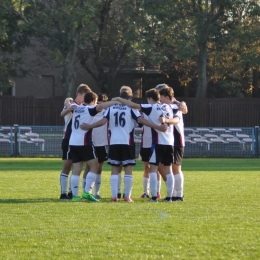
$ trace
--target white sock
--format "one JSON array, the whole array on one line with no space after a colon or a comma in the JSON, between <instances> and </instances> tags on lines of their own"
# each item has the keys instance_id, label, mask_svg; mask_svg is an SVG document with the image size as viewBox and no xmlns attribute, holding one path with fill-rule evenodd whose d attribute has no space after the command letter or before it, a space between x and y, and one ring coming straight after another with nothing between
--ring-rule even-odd
<instances>
[{"instance_id":1,"label":"white sock","mask_svg":"<svg viewBox=\"0 0 260 260\"><path fill-rule=\"evenodd\" d=\"M157 193L159 193L160 195L161 185L161 180L158 180L157 183Z\"/></svg>"},{"instance_id":2,"label":"white sock","mask_svg":"<svg viewBox=\"0 0 260 260\"><path fill-rule=\"evenodd\" d=\"M152 197L157 197L157 181L158 183L157 177L157 173L153 172L151 172L150 175L150 189Z\"/></svg>"},{"instance_id":3,"label":"white sock","mask_svg":"<svg viewBox=\"0 0 260 260\"><path fill-rule=\"evenodd\" d=\"M121 173L118 173L118 184L117 185L118 189L118 193L121 193L121 187L122 177Z\"/></svg>"},{"instance_id":4,"label":"white sock","mask_svg":"<svg viewBox=\"0 0 260 260\"><path fill-rule=\"evenodd\" d=\"M71 187L73 196L79 197L78 196L78 192L79 184L80 176L74 175L72 173L71 177L70 182L71 180Z\"/></svg>"},{"instance_id":5,"label":"white sock","mask_svg":"<svg viewBox=\"0 0 260 260\"><path fill-rule=\"evenodd\" d=\"M61 194L65 194L67 193L68 179L68 175L64 173L61 173L60 176L60 180Z\"/></svg>"},{"instance_id":6,"label":"white sock","mask_svg":"<svg viewBox=\"0 0 260 260\"><path fill-rule=\"evenodd\" d=\"M112 195L112 199L113 198L117 197L118 189L118 175L111 175L110 178L110 183Z\"/></svg>"},{"instance_id":7,"label":"white sock","mask_svg":"<svg viewBox=\"0 0 260 260\"><path fill-rule=\"evenodd\" d=\"M86 182L86 178L82 178L82 187L83 193L85 190Z\"/></svg>"},{"instance_id":8,"label":"white sock","mask_svg":"<svg viewBox=\"0 0 260 260\"><path fill-rule=\"evenodd\" d=\"M130 198L131 196L132 187L133 181L132 175L125 175L124 178L124 190L125 198Z\"/></svg>"},{"instance_id":9,"label":"white sock","mask_svg":"<svg viewBox=\"0 0 260 260\"><path fill-rule=\"evenodd\" d=\"M90 193L92 190L95 183L97 174L92 172L88 172L88 175L87 173L86 179L85 192Z\"/></svg>"},{"instance_id":10,"label":"white sock","mask_svg":"<svg viewBox=\"0 0 260 260\"><path fill-rule=\"evenodd\" d=\"M166 175L167 179L166 183L167 187L167 197L172 197L173 193L174 185L174 180L173 173L169 173Z\"/></svg>"},{"instance_id":11,"label":"white sock","mask_svg":"<svg viewBox=\"0 0 260 260\"><path fill-rule=\"evenodd\" d=\"M71 184L71 174L69 177L69 186L68 193L72 193Z\"/></svg>"},{"instance_id":12,"label":"white sock","mask_svg":"<svg viewBox=\"0 0 260 260\"><path fill-rule=\"evenodd\" d=\"M148 195L149 195L149 185L150 183L149 178L143 177L143 189L145 194Z\"/></svg>"},{"instance_id":13,"label":"white sock","mask_svg":"<svg viewBox=\"0 0 260 260\"><path fill-rule=\"evenodd\" d=\"M94 196L99 195L100 188L101 184L101 174L97 174L97 175L94 187Z\"/></svg>"},{"instance_id":14,"label":"white sock","mask_svg":"<svg viewBox=\"0 0 260 260\"><path fill-rule=\"evenodd\" d=\"M175 175L174 176L175 181L174 186L173 196L176 197L183 197L183 191L184 181L184 177L182 172L179 173Z\"/></svg>"}]
</instances>

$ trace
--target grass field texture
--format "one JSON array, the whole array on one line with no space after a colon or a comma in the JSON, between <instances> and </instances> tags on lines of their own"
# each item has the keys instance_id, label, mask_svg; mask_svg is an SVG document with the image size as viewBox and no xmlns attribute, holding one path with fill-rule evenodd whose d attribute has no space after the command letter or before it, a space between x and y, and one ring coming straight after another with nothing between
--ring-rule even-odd
<instances>
[{"instance_id":1,"label":"grass field texture","mask_svg":"<svg viewBox=\"0 0 260 260\"><path fill-rule=\"evenodd\" d=\"M61 159L0 158L1 193L0 198L1 215L0 228L0 259L177 259L260 259L260 201L259 197L260 159L185 159L183 163L183 170L185 178L185 201L169 203L148 203L146 199L139 199L142 192L142 164L138 160L134 170L134 180L132 196L135 202L130 204L122 201L115 203L109 202L111 196L109 183L110 169L108 165L104 165L101 190L100 195L104 198L99 203L62 201L58 199L60 191L59 184L59 176L61 168ZM165 196L165 184L162 182L162 196Z\"/></svg>"}]
</instances>

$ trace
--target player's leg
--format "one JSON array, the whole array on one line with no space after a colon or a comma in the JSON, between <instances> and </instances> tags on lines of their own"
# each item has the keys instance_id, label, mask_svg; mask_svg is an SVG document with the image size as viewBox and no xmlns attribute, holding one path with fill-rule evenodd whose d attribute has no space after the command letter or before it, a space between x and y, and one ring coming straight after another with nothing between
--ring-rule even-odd
<instances>
[{"instance_id":1,"label":"player's leg","mask_svg":"<svg viewBox=\"0 0 260 260\"><path fill-rule=\"evenodd\" d=\"M149 179L150 171L150 167L149 162L147 162L143 161L144 172L143 175L143 188L144 192L142 196L140 197L143 198L149 198L149 194L150 182L150 177Z\"/></svg>"},{"instance_id":2,"label":"player's leg","mask_svg":"<svg viewBox=\"0 0 260 260\"><path fill-rule=\"evenodd\" d=\"M122 165L120 165L118 171L118 186L117 184L118 188L117 197L120 198L122 197L121 189L122 179ZM124 195L123 196L124 198Z\"/></svg>"},{"instance_id":3,"label":"player's leg","mask_svg":"<svg viewBox=\"0 0 260 260\"><path fill-rule=\"evenodd\" d=\"M96 179L99 166L97 157L93 159L87 160L86 163L88 165L89 169L89 171L86 177L86 183L84 191L82 194L82 197L91 201L97 202L98 201L91 193L92 190L94 186Z\"/></svg>"},{"instance_id":4,"label":"player's leg","mask_svg":"<svg viewBox=\"0 0 260 260\"><path fill-rule=\"evenodd\" d=\"M72 198L73 201L78 201L79 199L78 189L79 189L80 174L82 170L84 161L79 161L81 162L77 162L73 163L73 171L71 175L70 182L71 182Z\"/></svg>"},{"instance_id":5,"label":"player's leg","mask_svg":"<svg viewBox=\"0 0 260 260\"><path fill-rule=\"evenodd\" d=\"M161 198L161 176L158 170L157 173L157 197L158 199Z\"/></svg>"},{"instance_id":6,"label":"player's leg","mask_svg":"<svg viewBox=\"0 0 260 260\"><path fill-rule=\"evenodd\" d=\"M150 167L150 193L151 191L152 199L151 198L150 202L157 202L157 196L158 180L157 176L158 168L159 163L162 161L163 151L162 146L156 144L152 149L152 154L149 161Z\"/></svg>"},{"instance_id":7,"label":"player's leg","mask_svg":"<svg viewBox=\"0 0 260 260\"><path fill-rule=\"evenodd\" d=\"M150 190L152 198L150 201L153 202L151 201L157 202L157 185L158 187L157 181L158 183L157 176L158 166L156 165L151 164L151 161L150 163Z\"/></svg>"},{"instance_id":8,"label":"player's leg","mask_svg":"<svg viewBox=\"0 0 260 260\"><path fill-rule=\"evenodd\" d=\"M149 198L149 194L150 180L149 176L150 174L150 168L149 161L151 154L151 148L145 148L141 147L140 152L140 156L143 163L144 170L143 175L143 181L142 181L144 193L141 196L141 198Z\"/></svg>"},{"instance_id":9,"label":"player's leg","mask_svg":"<svg viewBox=\"0 0 260 260\"><path fill-rule=\"evenodd\" d=\"M96 180L94 186L94 197L98 199L100 199L101 198L99 194L102 180L102 170L103 162L100 162L99 165L98 169L97 174Z\"/></svg>"},{"instance_id":10,"label":"player's leg","mask_svg":"<svg viewBox=\"0 0 260 260\"><path fill-rule=\"evenodd\" d=\"M121 171L121 153L120 146L118 145L110 145L109 147L108 160L108 164L111 165L111 169L110 184L112 196L111 201L115 201L114 202L118 201L118 189L119 191L118 184L119 186L118 180L119 174ZM121 198L121 194L120 192L120 196Z\"/></svg>"},{"instance_id":11,"label":"player's leg","mask_svg":"<svg viewBox=\"0 0 260 260\"><path fill-rule=\"evenodd\" d=\"M60 174L60 184L61 192L60 199L69 199L68 195L67 194L68 186L69 180L68 182L69 176L69 175L72 165L72 160L63 160L62 170Z\"/></svg>"},{"instance_id":12,"label":"player's leg","mask_svg":"<svg viewBox=\"0 0 260 260\"><path fill-rule=\"evenodd\" d=\"M128 202L133 202L132 198L131 197L132 187L133 183L132 170L132 165L128 165L124 167L125 174L124 179L124 200Z\"/></svg>"},{"instance_id":13,"label":"player's leg","mask_svg":"<svg viewBox=\"0 0 260 260\"><path fill-rule=\"evenodd\" d=\"M83 174L82 181L82 192L84 192L86 183L86 177L90 169L88 165L86 164L85 170Z\"/></svg>"},{"instance_id":14,"label":"player's leg","mask_svg":"<svg viewBox=\"0 0 260 260\"><path fill-rule=\"evenodd\" d=\"M98 199L100 199L101 198L99 194L102 180L102 168L104 161L108 160L107 159L107 155L106 148L105 146L104 146L95 147L95 149L97 154L99 165L97 173L96 181L94 187L94 197Z\"/></svg>"},{"instance_id":15,"label":"player's leg","mask_svg":"<svg viewBox=\"0 0 260 260\"><path fill-rule=\"evenodd\" d=\"M174 147L174 163L172 167L175 181L174 185L174 189L172 199L174 201L183 201L184 180L184 176L181 170L181 166L184 152L184 148L182 147Z\"/></svg>"},{"instance_id":16,"label":"player's leg","mask_svg":"<svg viewBox=\"0 0 260 260\"><path fill-rule=\"evenodd\" d=\"M63 159L62 165L62 169L60 175L60 184L61 192L60 199L71 199L72 195L71 193L71 189L70 188L68 194L67 196L68 182L70 187L70 182L68 181L69 177L69 174L71 170L72 166L71 153L70 154L69 140L67 139L63 139L62 142L62 161Z\"/></svg>"},{"instance_id":17,"label":"player's leg","mask_svg":"<svg viewBox=\"0 0 260 260\"><path fill-rule=\"evenodd\" d=\"M116 202L118 201L118 176L121 171L122 167L119 165L112 165L111 169L110 184L112 196L111 201Z\"/></svg>"},{"instance_id":18,"label":"player's leg","mask_svg":"<svg viewBox=\"0 0 260 260\"><path fill-rule=\"evenodd\" d=\"M94 182L95 183L98 170L99 167L98 160L99 159L95 158L87 161L86 163L89 169L87 176L86 174L86 179L85 192L90 193L92 190L94 186Z\"/></svg>"},{"instance_id":19,"label":"player's leg","mask_svg":"<svg viewBox=\"0 0 260 260\"><path fill-rule=\"evenodd\" d=\"M163 200L170 203L172 201L172 197L174 186L174 179L172 170L172 166L174 155L174 150L173 146L168 146L170 145L166 146L165 147L165 152L164 154L162 164L163 162L166 174L166 180L167 194L165 199Z\"/></svg>"},{"instance_id":20,"label":"player's leg","mask_svg":"<svg viewBox=\"0 0 260 260\"><path fill-rule=\"evenodd\" d=\"M165 170L167 174L166 175L167 179L166 182L167 194L165 199L163 200L166 201L170 202L172 201L172 197L174 185L174 179L172 169L172 165L168 166L165 166Z\"/></svg>"},{"instance_id":21,"label":"player's leg","mask_svg":"<svg viewBox=\"0 0 260 260\"><path fill-rule=\"evenodd\" d=\"M133 202L131 196L133 181L132 170L132 166L136 165L135 154L135 146L129 145L121 145L121 152L122 164L124 168L125 173L124 178L124 201L129 202Z\"/></svg>"},{"instance_id":22,"label":"player's leg","mask_svg":"<svg viewBox=\"0 0 260 260\"><path fill-rule=\"evenodd\" d=\"M166 181L167 181L165 169L163 164L159 163L158 168L158 172L163 180L167 188ZM160 190L161 186L161 182L159 183L158 184L158 193L157 197L160 198L161 198ZM159 176L158 179L159 181Z\"/></svg>"}]
</instances>

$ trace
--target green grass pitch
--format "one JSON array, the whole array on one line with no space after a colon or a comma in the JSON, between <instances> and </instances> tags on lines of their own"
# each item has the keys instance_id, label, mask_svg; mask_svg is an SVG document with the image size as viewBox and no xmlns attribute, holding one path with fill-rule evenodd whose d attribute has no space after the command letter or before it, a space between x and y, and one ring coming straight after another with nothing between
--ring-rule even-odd
<instances>
[{"instance_id":1,"label":"green grass pitch","mask_svg":"<svg viewBox=\"0 0 260 260\"><path fill-rule=\"evenodd\" d=\"M61 159L0 158L0 209L1 213L0 228L0 259L132 259L260 259L260 184L260 159L185 159L183 163L183 170L185 178L185 201L169 203L148 203L146 199L139 199L142 192L142 165L139 160L134 168L134 180L132 196L135 202L130 204L122 201L115 203L109 202L110 196L110 187L109 183L110 171L109 166L105 164L103 173L101 191L100 195L104 198L99 203L59 201L59 176L61 168ZM165 184L162 182L162 196L165 196Z\"/></svg>"}]
</instances>

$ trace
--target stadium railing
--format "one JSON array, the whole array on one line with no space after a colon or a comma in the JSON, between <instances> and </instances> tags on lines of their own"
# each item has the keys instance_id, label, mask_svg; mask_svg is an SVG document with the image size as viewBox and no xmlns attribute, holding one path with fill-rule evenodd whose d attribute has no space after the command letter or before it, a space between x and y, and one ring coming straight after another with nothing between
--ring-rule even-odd
<instances>
[{"instance_id":1,"label":"stadium railing","mask_svg":"<svg viewBox=\"0 0 260 260\"><path fill-rule=\"evenodd\" d=\"M225 127L217 128L202 127L204 128L189 127L184 129L185 137L185 157L259 157L259 126L254 127L232 128ZM14 125L12 126L0 126L0 156L5 157L11 156L15 157L19 156L24 157L62 157L61 144L63 136L63 126L24 126ZM136 157L138 158L141 144L142 132L142 128L135 128L134 136Z\"/></svg>"}]
</instances>

